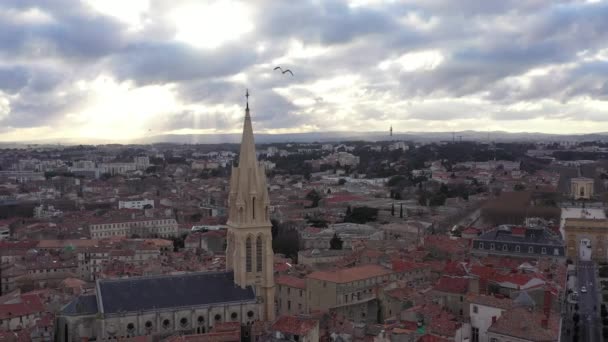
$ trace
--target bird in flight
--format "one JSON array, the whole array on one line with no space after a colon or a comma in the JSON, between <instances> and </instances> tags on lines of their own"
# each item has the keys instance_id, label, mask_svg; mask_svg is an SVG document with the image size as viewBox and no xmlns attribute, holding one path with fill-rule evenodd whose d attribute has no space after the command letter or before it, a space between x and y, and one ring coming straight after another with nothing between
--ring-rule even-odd
<instances>
[{"instance_id":1,"label":"bird in flight","mask_svg":"<svg viewBox=\"0 0 608 342\"><path fill-rule=\"evenodd\" d=\"M293 76L294 75L292 71L290 69L286 69L284 70L279 66L278 66L273 69L274 70L280 70L282 74L289 73Z\"/></svg>"}]
</instances>

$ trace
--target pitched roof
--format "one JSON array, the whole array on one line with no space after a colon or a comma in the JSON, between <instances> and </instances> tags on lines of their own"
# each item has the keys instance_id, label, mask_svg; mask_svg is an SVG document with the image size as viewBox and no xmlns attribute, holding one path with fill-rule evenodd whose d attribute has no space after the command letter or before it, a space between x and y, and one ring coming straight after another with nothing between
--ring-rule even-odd
<instances>
[{"instance_id":1,"label":"pitched roof","mask_svg":"<svg viewBox=\"0 0 608 342\"><path fill-rule=\"evenodd\" d=\"M102 304L100 309L104 313L130 312L144 310L163 308L181 307L231 302L255 301L254 291L250 286L242 288L234 284L232 272L204 272L202 273L192 273L177 275L169 275L131 278L114 280L97 280L98 295Z\"/></svg>"},{"instance_id":2,"label":"pitched roof","mask_svg":"<svg viewBox=\"0 0 608 342\"><path fill-rule=\"evenodd\" d=\"M275 283L279 285L281 285L302 289L306 289L306 283L305 279L299 278L292 276L286 275L282 275L275 278Z\"/></svg>"},{"instance_id":3,"label":"pitched roof","mask_svg":"<svg viewBox=\"0 0 608 342\"><path fill-rule=\"evenodd\" d=\"M37 313L44 311L44 305L41 300L39 296L35 295L21 295L19 303L4 304L0 305L0 320L14 317L25 316Z\"/></svg>"},{"instance_id":4,"label":"pitched roof","mask_svg":"<svg viewBox=\"0 0 608 342\"><path fill-rule=\"evenodd\" d=\"M381 266L377 265L364 265L350 268L346 268L330 271L319 271L311 273L306 277L312 279L323 280L336 283L346 283L354 281L366 279L374 277L389 275L392 271Z\"/></svg>"},{"instance_id":5,"label":"pitched roof","mask_svg":"<svg viewBox=\"0 0 608 342\"><path fill-rule=\"evenodd\" d=\"M433 290L449 293L463 294L468 291L468 287L469 281L467 278L449 277L444 276L439 279Z\"/></svg>"},{"instance_id":6,"label":"pitched roof","mask_svg":"<svg viewBox=\"0 0 608 342\"><path fill-rule=\"evenodd\" d=\"M470 303L486 306L494 308L504 309L504 310L512 308L515 304L513 300L509 298L505 297L499 297L488 295L484 295L472 294L467 296L467 301Z\"/></svg>"},{"instance_id":7,"label":"pitched roof","mask_svg":"<svg viewBox=\"0 0 608 342\"><path fill-rule=\"evenodd\" d=\"M97 297L96 295L85 295L77 297L64 307L61 312L64 315L76 315L95 314L98 312Z\"/></svg>"},{"instance_id":8,"label":"pitched roof","mask_svg":"<svg viewBox=\"0 0 608 342\"><path fill-rule=\"evenodd\" d=\"M559 336L559 319L558 315L552 315L548 320L547 328L542 328L542 321L547 318L543 313L531 310L521 307L517 307L503 313L499 319L491 325L487 332L490 332L522 339L529 341L557 341Z\"/></svg>"},{"instance_id":9,"label":"pitched roof","mask_svg":"<svg viewBox=\"0 0 608 342\"><path fill-rule=\"evenodd\" d=\"M293 316L281 316L274 322L271 328L274 331L279 331L285 333L297 335L304 335L308 334L311 330L318 326L319 322L316 320L304 318Z\"/></svg>"}]
</instances>

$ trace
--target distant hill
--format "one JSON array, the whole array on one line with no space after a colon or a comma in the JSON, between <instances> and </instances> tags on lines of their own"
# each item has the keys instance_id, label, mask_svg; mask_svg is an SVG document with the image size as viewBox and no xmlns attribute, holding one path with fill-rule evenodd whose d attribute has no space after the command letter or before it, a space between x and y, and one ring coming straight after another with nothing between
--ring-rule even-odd
<instances>
[{"instance_id":1,"label":"distant hill","mask_svg":"<svg viewBox=\"0 0 608 342\"><path fill-rule=\"evenodd\" d=\"M362 140L370 141L406 140L420 142L445 141L454 141L506 142L567 141L608 141L608 132L585 134L553 134L529 132L518 132L514 133L501 131L484 132L471 130L455 132L394 132L392 137L386 132L316 132L285 134L269 134L259 133L255 135L256 142L265 143L299 142L303 143L314 142L332 142ZM0 143L0 148L9 148L22 147L29 144L48 145L106 144L110 143L127 144L173 143L182 144L206 144L239 143L241 139L241 133L236 134L194 134L178 135L174 134L160 135L126 141L120 141L108 139L100 139L81 141L74 139L43 139L25 142L8 142Z\"/></svg>"},{"instance_id":2,"label":"distant hill","mask_svg":"<svg viewBox=\"0 0 608 342\"><path fill-rule=\"evenodd\" d=\"M296 142L331 142L360 140L371 141L405 140L422 142L441 141L477 141L481 142L492 141L508 142L521 141L527 141L531 142L551 140L558 141L587 141L608 140L608 133L599 133L575 135L564 135L528 132L513 133L500 131L484 132L472 131L448 132L395 132L391 138L387 132L319 132L284 134L267 134L259 133L255 135L256 142L263 143ZM159 135L136 140L137 143L153 143L164 142L201 144L212 143L240 143L241 134L206 134L204 135Z\"/></svg>"}]
</instances>

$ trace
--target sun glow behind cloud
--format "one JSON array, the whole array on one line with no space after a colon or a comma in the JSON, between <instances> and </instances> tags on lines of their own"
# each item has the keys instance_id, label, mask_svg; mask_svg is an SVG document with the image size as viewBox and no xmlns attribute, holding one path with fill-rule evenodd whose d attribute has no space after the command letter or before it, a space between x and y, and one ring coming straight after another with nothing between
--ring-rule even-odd
<instances>
[{"instance_id":1,"label":"sun glow behind cloud","mask_svg":"<svg viewBox=\"0 0 608 342\"><path fill-rule=\"evenodd\" d=\"M211 2L204 2L188 4L173 11L170 16L175 23L177 30L175 38L179 41L187 43L200 48L204 48L213 49L227 42L232 41L253 30L254 27L251 21L251 15L249 7L242 3L228 0L218 0Z\"/></svg>"}]
</instances>

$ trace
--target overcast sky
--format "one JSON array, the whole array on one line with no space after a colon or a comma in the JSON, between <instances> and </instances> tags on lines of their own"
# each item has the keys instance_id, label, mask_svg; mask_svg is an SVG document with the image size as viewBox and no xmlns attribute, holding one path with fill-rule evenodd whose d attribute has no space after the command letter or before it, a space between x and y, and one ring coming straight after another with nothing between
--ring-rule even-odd
<instances>
[{"instance_id":1,"label":"overcast sky","mask_svg":"<svg viewBox=\"0 0 608 342\"><path fill-rule=\"evenodd\" d=\"M72 138L125 140L167 133L213 133L236 132L241 130L245 88L250 88L254 128L257 132L276 133L323 131L388 131L390 124L398 132L413 131L495 130L576 133L608 131L608 3L599 1L517 0L349 0L217 0L1 0L0 5L0 141ZM272 70L277 65L293 70L294 76Z\"/></svg>"}]
</instances>

